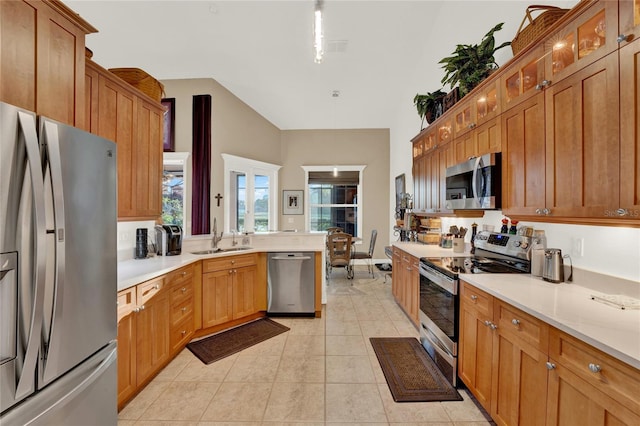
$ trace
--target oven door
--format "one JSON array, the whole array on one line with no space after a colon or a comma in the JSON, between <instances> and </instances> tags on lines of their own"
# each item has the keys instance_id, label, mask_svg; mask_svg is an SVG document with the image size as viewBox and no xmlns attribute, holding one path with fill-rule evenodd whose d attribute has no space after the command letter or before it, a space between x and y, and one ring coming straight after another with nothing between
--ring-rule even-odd
<instances>
[{"instance_id":1,"label":"oven door","mask_svg":"<svg viewBox=\"0 0 640 426\"><path fill-rule=\"evenodd\" d=\"M428 330L430 337L437 339L442 347L453 356L457 355L456 344L458 340L458 314L459 304L457 288L458 284L457 280L451 278L421 263L420 268L420 302L421 322Z\"/></svg>"}]
</instances>

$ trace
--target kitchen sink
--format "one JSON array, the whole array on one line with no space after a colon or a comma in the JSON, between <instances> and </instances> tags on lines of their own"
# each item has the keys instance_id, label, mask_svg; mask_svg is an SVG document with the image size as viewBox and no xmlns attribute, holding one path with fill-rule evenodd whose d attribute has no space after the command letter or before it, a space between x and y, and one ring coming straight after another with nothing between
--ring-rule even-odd
<instances>
[{"instance_id":1,"label":"kitchen sink","mask_svg":"<svg viewBox=\"0 0 640 426\"><path fill-rule=\"evenodd\" d=\"M232 247L228 248L223 248L204 250L191 252L191 254L200 255L204 255L222 253L241 251L248 250L252 248L250 247Z\"/></svg>"}]
</instances>

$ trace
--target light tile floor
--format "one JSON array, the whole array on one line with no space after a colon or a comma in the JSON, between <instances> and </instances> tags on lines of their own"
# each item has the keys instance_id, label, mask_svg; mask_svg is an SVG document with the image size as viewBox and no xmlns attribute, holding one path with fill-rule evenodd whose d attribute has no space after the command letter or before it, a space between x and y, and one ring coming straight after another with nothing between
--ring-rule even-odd
<instances>
[{"instance_id":1,"label":"light tile floor","mask_svg":"<svg viewBox=\"0 0 640 426\"><path fill-rule=\"evenodd\" d=\"M436 426L485 425L490 424L471 399L466 390L459 390L465 400L458 402L394 403L369 339L373 336L418 336L418 332L395 302L391 294L391 279L384 282L383 275L376 271L376 278L371 278L364 267L357 266L354 280L346 280L344 270L334 269L327 291L328 299L321 318L273 318L291 329L287 332L210 365L205 365L185 348L146 388L119 413L118 426L135 426L294 425L423 425Z\"/></svg>"}]
</instances>

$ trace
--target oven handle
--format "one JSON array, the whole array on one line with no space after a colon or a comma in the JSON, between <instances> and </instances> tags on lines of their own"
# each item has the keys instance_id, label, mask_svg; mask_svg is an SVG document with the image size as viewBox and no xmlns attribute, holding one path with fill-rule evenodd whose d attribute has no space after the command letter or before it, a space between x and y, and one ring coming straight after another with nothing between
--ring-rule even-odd
<instances>
[{"instance_id":1,"label":"oven handle","mask_svg":"<svg viewBox=\"0 0 640 426\"><path fill-rule=\"evenodd\" d=\"M424 338L428 340L439 353L444 357L450 360L454 360L454 355L448 350L431 330L423 324L421 322L421 326L425 332L423 335Z\"/></svg>"},{"instance_id":2,"label":"oven handle","mask_svg":"<svg viewBox=\"0 0 640 426\"><path fill-rule=\"evenodd\" d=\"M422 264L420 264L419 269L421 275L430 280L446 291L454 295L458 295L457 287L454 280L440 273L429 268Z\"/></svg>"}]
</instances>

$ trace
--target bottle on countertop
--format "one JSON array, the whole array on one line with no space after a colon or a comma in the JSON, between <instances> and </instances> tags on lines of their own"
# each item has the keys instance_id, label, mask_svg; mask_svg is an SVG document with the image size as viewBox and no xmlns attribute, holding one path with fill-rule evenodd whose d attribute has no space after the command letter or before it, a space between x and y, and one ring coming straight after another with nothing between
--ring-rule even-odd
<instances>
[{"instance_id":1,"label":"bottle on countertop","mask_svg":"<svg viewBox=\"0 0 640 426\"><path fill-rule=\"evenodd\" d=\"M509 229L509 234L513 234L513 235L517 234L517 225L519 221L517 220L511 220L511 226Z\"/></svg>"},{"instance_id":2,"label":"bottle on countertop","mask_svg":"<svg viewBox=\"0 0 640 426\"><path fill-rule=\"evenodd\" d=\"M508 232L508 227L509 219L507 218L503 218L505 219L502 219L501 233L503 234L507 234Z\"/></svg>"},{"instance_id":3,"label":"bottle on countertop","mask_svg":"<svg viewBox=\"0 0 640 426\"><path fill-rule=\"evenodd\" d=\"M470 240L471 246L471 251L470 251L472 254L475 253L475 245L474 241L476 237L478 224L476 223L472 223L471 228L472 228L471 241Z\"/></svg>"}]
</instances>

